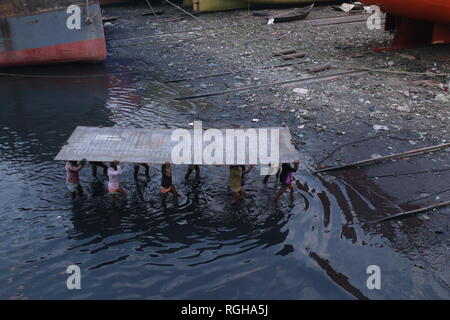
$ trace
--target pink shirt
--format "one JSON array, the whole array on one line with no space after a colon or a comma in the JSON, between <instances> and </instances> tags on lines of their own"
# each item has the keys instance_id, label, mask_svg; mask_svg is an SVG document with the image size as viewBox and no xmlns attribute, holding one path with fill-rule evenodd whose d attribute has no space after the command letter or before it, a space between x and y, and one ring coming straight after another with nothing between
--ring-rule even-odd
<instances>
[{"instance_id":1,"label":"pink shirt","mask_svg":"<svg viewBox=\"0 0 450 320\"><path fill-rule=\"evenodd\" d=\"M117 170L115 170L111 167L109 167L107 172L109 177L108 188L115 189L119 189L120 187L120 175L122 174L122 170L120 166L117 166Z\"/></svg>"},{"instance_id":2,"label":"pink shirt","mask_svg":"<svg viewBox=\"0 0 450 320\"><path fill-rule=\"evenodd\" d=\"M65 166L66 171L67 175L66 182L72 184L78 184L80 181L79 176L79 172L83 167L82 165L76 166L73 165L68 162L67 162Z\"/></svg>"}]
</instances>

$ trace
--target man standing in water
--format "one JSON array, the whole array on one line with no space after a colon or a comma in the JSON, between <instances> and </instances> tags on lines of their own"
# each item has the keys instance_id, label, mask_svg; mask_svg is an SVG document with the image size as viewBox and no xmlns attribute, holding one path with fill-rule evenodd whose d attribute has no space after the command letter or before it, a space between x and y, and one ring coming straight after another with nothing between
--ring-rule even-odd
<instances>
[{"instance_id":1,"label":"man standing in water","mask_svg":"<svg viewBox=\"0 0 450 320\"><path fill-rule=\"evenodd\" d=\"M297 171L299 167L299 161L295 161L297 162L294 162L294 167L292 167L290 163L283 163L281 168L280 181L282 185L281 187L276 194L274 200L277 202L282 194L288 189L290 189L290 195L292 202L294 199L294 188L292 184L293 180L293 173Z\"/></svg>"},{"instance_id":2,"label":"man standing in water","mask_svg":"<svg viewBox=\"0 0 450 320\"><path fill-rule=\"evenodd\" d=\"M79 173L86 163L86 159L81 159L79 166L77 162L78 161L68 161L65 166L66 174L67 175L66 180L66 184L68 189L71 194L72 199L73 201L76 197L77 195L77 191L80 198L83 194L83 189L80 183Z\"/></svg>"},{"instance_id":3,"label":"man standing in water","mask_svg":"<svg viewBox=\"0 0 450 320\"><path fill-rule=\"evenodd\" d=\"M115 205L116 203L116 196L119 194L123 195L122 196L122 200L126 201L126 192L120 186L120 175L122 174L122 170L120 166L119 165L119 161L115 160L115 161L111 162L107 172L109 179L108 186L108 190L112 197L112 204Z\"/></svg>"},{"instance_id":4,"label":"man standing in water","mask_svg":"<svg viewBox=\"0 0 450 320\"><path fill-rule=\"evenodd\" d=\"M160 190L161 192L161 199L163 203L164 204L165 204L167 197L167 196L170 191L173 195L175 202L178 198L178 194L175 188L172 183L172 173L171 166L169 162L166 162L162 165L161 170L161 175L162 173Z\"/></svg>"}]
</instances>

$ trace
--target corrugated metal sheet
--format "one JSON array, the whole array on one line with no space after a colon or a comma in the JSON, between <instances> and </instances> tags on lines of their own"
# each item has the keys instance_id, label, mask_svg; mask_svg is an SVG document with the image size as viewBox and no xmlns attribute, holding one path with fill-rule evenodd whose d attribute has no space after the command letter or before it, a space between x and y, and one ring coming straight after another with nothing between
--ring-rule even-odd
<instances>
[{"instance_id":1,"label":"corrugated metal sheet","mask_svg":"<svg viewBox=\"0 0 450 320\"><path fill-rule=\"evenodd\" d=\"M54 160L80 160L84 158L90 161L102 161L106 162L116 160L123 162L160 164L167 161L172 162L172 151L179 142L171 140L174 129L150 129L107 127L89 127L79 126L74 131L66 144L62 148ZM272 143L270 139L272 130L278 130L279 134L278 146L280 163L285 162L293 162L299 159L298 154L292 142L289 128L282 127L274 128L254 128L257 132L266 129L268 138L265 144L268 148L270 156ZM261 164L259 155L256 161L251 159L259 149L258 145L247 143L245 149L245 159L235 160L234 164ZM226 161L227 152L233 152L236 156L238 148L236 143L230 149L223 138L223 162L215 164L232 164ZM195 159L193 152L189 164L206 164L204 160ZM194 129L186 129L190 136L194 138ZM226 129L219 129L223 136L226 137ZM209 143L204 142L203 151ZM193 141L191 151L195 147Z\"/></svg>"}]
</instances>

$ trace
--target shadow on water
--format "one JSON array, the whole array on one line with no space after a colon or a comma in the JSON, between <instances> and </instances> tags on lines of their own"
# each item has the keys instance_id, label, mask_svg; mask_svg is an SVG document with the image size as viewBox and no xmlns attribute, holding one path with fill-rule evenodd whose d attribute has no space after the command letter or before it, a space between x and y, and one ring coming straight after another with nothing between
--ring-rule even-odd
<instances>
[{"instance_id":1,"label":"shadow on water","mask_svg":"<svg viewBox=\"0 0 450 320\"><path fill-rule=\"evenodd\" d=\"M226 168L204 167L200 179L184 180L185 166L174 167L174 182L181 195L177 205L169 198L167 208L160 205L159 192L160 167L152 165L149 180L142 176L133 181L131 165L125 165L122 181L130 199L113 207L107 194L105 177L92 178L88 167L82 171L82 183L86 192L82 199L70 202L65 185L65 174L62 163L56 163L52 159L77 125L149 127L183 127L194 119L200 107L194 103L176 102L177 88L153 81L144 81L133 74L113 75L102 67L92 66L85 70L80 66L67 66L63 74L92 73L102 77L28 78L0 78L0 186L4 191L0 200L2 219L0 238L2 255L0 281L2 298L82 298L249 299L325 299L437 297L444 295L431 278L430 283L417 285L409 274L408 262L389 247L388 233L378 229L360 226L360 213L374 214L380 201L332 176L316 177L304 171L297 173L296 200L291 203L285 194L278 205L271 200L278 186L273 177L267 186L262 185L262 178L255 169L245 178L246 198L240 204L230 205ZM386 281L382 292L368 291L366 267L373 264L379 265L391 281ZM72 264L78 264L82 271L82 291L67 291L65 269ZM367 184L367 190L376 190L376 185ZM48 76L57 71L50 68L45 71ZM26 72L42 73L42 68Z\"/></svg>"}]
</instances>

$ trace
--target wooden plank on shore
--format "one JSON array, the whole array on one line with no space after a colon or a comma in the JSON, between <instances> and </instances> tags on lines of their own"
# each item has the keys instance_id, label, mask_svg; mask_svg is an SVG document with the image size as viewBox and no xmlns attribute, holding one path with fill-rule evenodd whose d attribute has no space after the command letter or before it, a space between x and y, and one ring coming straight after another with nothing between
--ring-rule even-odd
<instances>
[{"instance_id":1,"label":"wooden plank on shore","mask_svg":"<svg viewBox=\"0 0 450 320\"><path fill-rule=\"evenodd\" d=\"M331 65L329 64L324 64L326 65L321 65L313 67L312 67L306 70L310 73L316 73L327 70L331 68Z\"/></svg>"},{"instance_id":2,"label":"wooden plank on shore","mask_svg":"<svg viewBox=\"0 0 450 320\"><path fill-rule=\"evenodd\" d=\"M296 50L294 49L284 49L286 50L277 51L273 52L273 55L276 56L280 56L296 53Z\"/></svg>"},{"instance_id":3,"label":"wooden plank on shore","mask_svg":"<svg viewBox=\"0 0 450 320\"><path fill-rule=\"evenodd\" d=\"M305 57L306 55L305 53L301 52L297 53L296 53L284 55L281 56L283 60L291 60Z\"/></svg>"}]
</instances>

